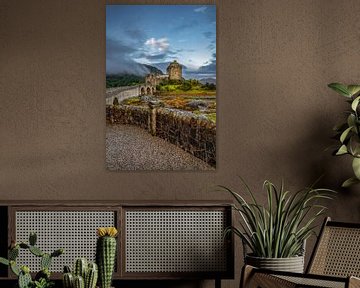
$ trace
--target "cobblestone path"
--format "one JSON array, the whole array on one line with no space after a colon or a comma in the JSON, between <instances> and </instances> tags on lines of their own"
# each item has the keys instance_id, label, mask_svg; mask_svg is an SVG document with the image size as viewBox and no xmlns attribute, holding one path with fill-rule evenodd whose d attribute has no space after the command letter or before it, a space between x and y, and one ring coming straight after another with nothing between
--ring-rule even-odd
<instances>
[{"instance_id":1,"label":"cobblestone path","mask_svg":"<svg viewBox=\"0 0 360 288\"><path fill-rule=\"evenodd\" d=\"M151 135L145 130L135 126L125 125L115 125L111 126L107 125L106 130L106 165L109 170L213 170L215 169L203 161L186 152L180 148L160 138Z\"/></svg>"}]
</instances>

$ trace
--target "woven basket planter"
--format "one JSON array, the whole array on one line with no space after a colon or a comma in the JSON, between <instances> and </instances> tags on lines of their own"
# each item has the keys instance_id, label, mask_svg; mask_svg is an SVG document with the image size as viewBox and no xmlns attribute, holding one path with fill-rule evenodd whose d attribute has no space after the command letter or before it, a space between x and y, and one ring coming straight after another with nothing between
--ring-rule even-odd
<instances>
[{"instance_id":1,"label":"woven basket planter","mask_svg":"<svg viewBox=\"0 0 360 288\"><path fill-rule=\"evenodd\" d=\"M245 259L245 263L252 266L259 268L272 270L277 271L295 272L299 273L303 273L304 271L304 256L298 256L286 258L269 258L255 257L250 255L246 255Z\"/></svg>"}]
</instances>

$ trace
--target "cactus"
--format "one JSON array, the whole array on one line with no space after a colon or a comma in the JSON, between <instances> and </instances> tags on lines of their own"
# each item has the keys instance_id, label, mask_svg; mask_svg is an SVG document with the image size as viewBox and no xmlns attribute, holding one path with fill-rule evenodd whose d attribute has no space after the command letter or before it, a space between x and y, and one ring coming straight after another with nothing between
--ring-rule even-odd
<instances>
[{"instance_id":1,"label":"cactus","mask_svg":"<svg viewBox=\"0 0 360 288\"><path fill-rule=\"evenodd\" d=\"M13 273L17 276L19 276L19 275L21 271L19 267L17 266L15 261L13 260L12 260L9 262L10 266L10 267Z\"/></svg>"},{"instance_id":2,"label":"cactus","mask_svg":"<svg viewBox=\"0 0 360 288\"><path fill-rule=\"evenodd\" d=\"M74 286L74 277L72 273L66 272L68 273L64 273L62 278L63 282L63 287L66 288L73 288Z\"/></svg>"},{"instance_id":3,"label":"cactus","mask_svg":"<svg viewBox=\"0 0 360 288\"><path fill-rule=\"evenodd\" d=\"M114 269L116 254L116 238L117 232L116 228L112 227L105 228L97 228L97 235L100 237L97 239L96 256L97 263L99 270L99 280L101 288L110 288L111 286L112 276Z\"/></svg>"},{"instance_id":4,"label":"cactus","mask_svg":"<svg viewBox=\"0 0 360 288\"><path fill-rule=\"evenodd\" d=\"M8 253L9 260L13 260L15 261L19 254L19 249L18 247L20 246L15 246L15 247L9 250Z\"/></svg>"},{"instance_id":5,"label":"cactus","mask_svg":"<svg viewBox=\"0 0 360 288\"><path fill-rule=\"evenodd\" d=\"M86 271L85 284L85 288L95 288L96 286L97 281L98 277L98 267L96 263L89 263L87 273Z\"/></svg>"},{"instance_id":6,"label":"cactus","mask_svg":"<svg viewBox=\"0 0 360 288\"><path fill-rule=\"evenodd\" d=\"M84 279L85 279L86 273L88 267L88 263L86 258L79 258L75 261L74 272L75 276L80 276Z\"/></svg>"},{"instance_id":7,"label":"cactus","mask_svg":"<svg viewBox=\"0 0 360 288\"><path fill-rule=\"evenodd\" d=\"M84 280L82 276L77 275L77 276L74 277L73 287L76 288L85 288L85 285Z\"/></svg>"},{"instance_id":8,"label":"cactus","mask_svg":"<svg viewBox=\"0 0 360 288\"><path fill-rule=\"evenodd\" d=\"M35 246L37 238L36 233L30 233L29 240L29 244L23 242L17 243L15 241L11 241L8 253L8 259L0 257L0 263L6 265L10 266L10 268L15 275L18 276L18 284L19 288L39 287L50 287L54 283L50 281L50 273L49 268L53 257L59 256L63 253L63 249L59 249L50 254L45 253ZM19 267L16 262L20 249L28 250L29 252L38 257L41 257L41 264L40 262L41 270L35 275L35 281L32 280L29 267L25 266Z\"/></svg>"},{"instance_id":9,"label":"cactus","mask_svg":"<svg viewBox=\"0 0 360 288\"><path fill-rule=\"evenodd\" d=\"M29 248L28 248L31 253L36 256L39 257L43 256L44 253L37 247L35 246L29 246Z\"/></svg>"},{"instance_id":10,"label":"cactus","mask_svg":"<svg viewBox=\"0 0 360 288\"><path fill-rule=\"evenodd\" d=\"M80 285L84 285L83 288L95 288L96 286L98 275L98 269L96 263L92 263L86 264L88 263L87 259L83 258L78 258L74 264L74 273L71 273L71 269L67 266L64 266L63 280L63 284L64 288L79 288L74 285L82 286ZM77 284L74 283L77 282Z\"/></svg>"},{"instance_id":11,"label":"cactus","mask_svg":"<svg viewBox=\"0 0 360 288\"><path fill-rule=\"evenodd\" d=\"M48 269L49 269L51 264L52 258L50 254L44 253L42 257L41 258L41 264L40 262L41 269L47 268Z\"/></svg>"},{"instance_id":12,"label":"cactus","mask_svg":"<svg viewBox=\"0 0 360 288\"><path fill-rule=\"evenodd\" d=\"M49 268L45 268L41 270L35 275L35 280L40 281L43 277L43 279L47 279L47 280L49 279L51 274L49 270L47 269Z\"/></svg>"},{"instance_id":13,"label":"cactus","mask_svg":"<svg viewBox=\"0 0 360 288\"><path fill-rule=\"evenodd\" d=\"M64 250L62 249L59 249L55 250L55 251L51 253L51 257L57 257L64 253Z\"/></svg>"},{"instance_id":14,"label":"cactus","mask_svg":"<svg viewBox=\"0 0 360 288\"><path fill-rule=\"evenodd\" d=\"M19 275L18 282L18 284L19 288L28 288L32 282L32 279L30 274L29 271L28 266L27 268L28 272L26 272L22 270Z\"/></svg>"},{"instance_id":15,"label":"cactus","mask_svg":"<svg viewBox=\"0 0 360 288\"><path fill-rule=\"evenodd\" d=\"M37 237L36 233L32 232L31 232L29 236L29 243L31 246L35 246L37 241Z\"/></svg>"}]
</instances>

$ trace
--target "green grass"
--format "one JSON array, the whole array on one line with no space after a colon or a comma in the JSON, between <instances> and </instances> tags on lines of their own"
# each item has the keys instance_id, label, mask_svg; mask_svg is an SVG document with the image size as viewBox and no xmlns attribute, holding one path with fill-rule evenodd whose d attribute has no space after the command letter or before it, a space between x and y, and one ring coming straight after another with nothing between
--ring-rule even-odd
<instances>
[{"instance_id":1,"label":"green grass","mask_svg":"<svg viewBox=\"0 0 360 288\"><path fill-rule=\"evenodd\" d=\"M186 94L182 91L181 95L172 95L166 94L168 95L160 96L156 97L161 104L161 106L174 109L191 112L197 115L202 115L206 117L210 122L216 123L216 97L211 96L206 98L204 96L196 94L197 95ZM126 105L141 106L148 106L147 102L145 102L139 97L133 97L125 100L120 103ZM191 101L192 102L197 100L201 100L207 103L207 109L199 111L199 107L191 105Z\"/></svg>"}]
</instances>

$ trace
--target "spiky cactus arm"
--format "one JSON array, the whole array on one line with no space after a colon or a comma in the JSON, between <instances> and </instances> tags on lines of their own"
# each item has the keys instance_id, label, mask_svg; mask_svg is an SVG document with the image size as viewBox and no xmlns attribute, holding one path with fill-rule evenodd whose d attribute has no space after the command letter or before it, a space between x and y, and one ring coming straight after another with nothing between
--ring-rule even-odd
<instances>
[{"instance_id":1,"label":"spiky cactus arm","mask_svg":"<svg viewBox=\"0 0 360 288\"><path fill-rule=\"evenodd\" d=\"M74 279L74 286L72 287L77 288L85 288L85 285L84 280L82 276L75 276Z\"/></svg>"},{"instance_id":2,"label":"spiky cactus arm","mask_svg":"<svg viewBox=\"0 0 360 288\"><path fill-rule=\"evenodd\" d=\"M32 283L32 279L30 274L30 270L29 267L25 266L21 267L21 270L19 274L18 283L19 288L29 288L29 287Z\"/></svg>"},{"instance_id":3,"label":"spiky cactus arm","mask_svg":"<svg viewBox=\"0 0 360 288\"><path fill-rule=\"evenodd\" d=\"M36 246L32 246L30 245L28 249L29 249L30 252L34 255L38 257L42 257L45 253L39 248Z\"/></svg>"},{"instance_id":4,"label":"spiky cactus arm","mask_svg":"<svg viewBox=\"0 0 360 288\"><path fill-rule=\"evenodd\" d=\"M49 269L52 261L52 258L50 254L45 253L41 258L41 262L40 263L41 269Z\"/></svg>"},{"instance_id":5,"label":"spiky cactus arm","mask_svg":"<svg viewBox=\"0 0 360 288\"><path fill-rule=\"evenodd\" d=\"M29 240L29 244L22 242L17 243L12 239L8 252L8 260L0 256L0 264L8 265L16 276L18 276L18 286L21 288L37 287L42 287L41 283L45 283L46 287L50 287L53 282L49 282L50 274L49 270L52 258L60 256L64 252L63 249L58 249L50 254L44 252L36 246L37 237L35 233L30 233ZM41 257L41 261L40 265L42 270L36 274L36 280L42 280L42 282L37 281L33 282L31 277L29 268L26 266L19 268L16 262L20 249L30 250L28 251L37 257ZM39 285L36 283L40 283Z\"/></svg>"},{"instance_id":6,"label":"spiky cactus arm","mask_svg":"<svg viewBox=\"0 0 360 288\"><path fill-rule=\"evenodd\" d=\"M59 249L55 250L55 251L51 253L51 257L57 257L63 254L64 253L64 249Z\"/></svg>"},{"instance_id":7,"label":"spiky cactus arm","mask_svg":"<svg viewBox=\"0 0 360 288\"><path fill-rule=\"evenodd\" d=\"M73 274L68 272L69 273L64 273L63 276L62 281L63 279L63 287L66 288L74 288L74 278Z\"/></svg>"},{"instance_id":8,"label":"spiky cactus arm","mask_svg":"<svg viewBox=\"0 0 360 288\"><path fill-rule=\"evenodd\" d=\"M96 286L97 281L98 277L98 268L96 263L89 263L87 272L86 273L85 284L85 288L95 288Z\"/></svg>"},{"instance_id":9,"label":"spiky cactus arm","mask_svg":"<svg viewBox=\"0 0 360 288\"><path fill-rule=\"evenodd\" d=\"M19 254L19 245L14 246L16 247L11 248L8 252L9 261L10 260L11 260L15 261Z\"/></svg>"},{"instance_id":10,"label":"spiky cactus arm","mask_svg":"<svg viewBox=\"0 0 360 288\"><path fill-rule=\"evenodd\" d=\"M86 258L80 258L76 260L74 268L74 274L77 276L81 276L83 279L84 280L86 276L87 266L88 268L88 263Z\"/></svg>"},{"instance_id":11,"label":"spiky cactus arm","mask_svg":"<svg viewBox=\"0 0 360 288\"><path fill-rule=\"evenodd\" d=\"M29 236L29 243L31 246L35 246L37 241L37 234L35 232L31 232Z\"/></svg>"},{"instance_id":12,"label":"spiky cactus arm","mask_svg":"<svg viewBox=\"0 0 360 288\"><path fill-rule=\"evenodd\" d=\"M13 273L17 276L19 276L19 275L21 271L19 267L17 265L15 261L11 260L10 263L10 267Z\"/></svg>"},{"instance_id":13,"label":"spiky cactus arm","mask_svg":"<svg viewBox=\"0 0 360 288\"><path fill-rule=\"evenodd\" d=\"M116 254L116 238L109 236L104 236L97 239L97 261L99 272L99 279L101 288L110 288L111 286L112 276L114 269Z\"/></svg>"}]
</instances>

